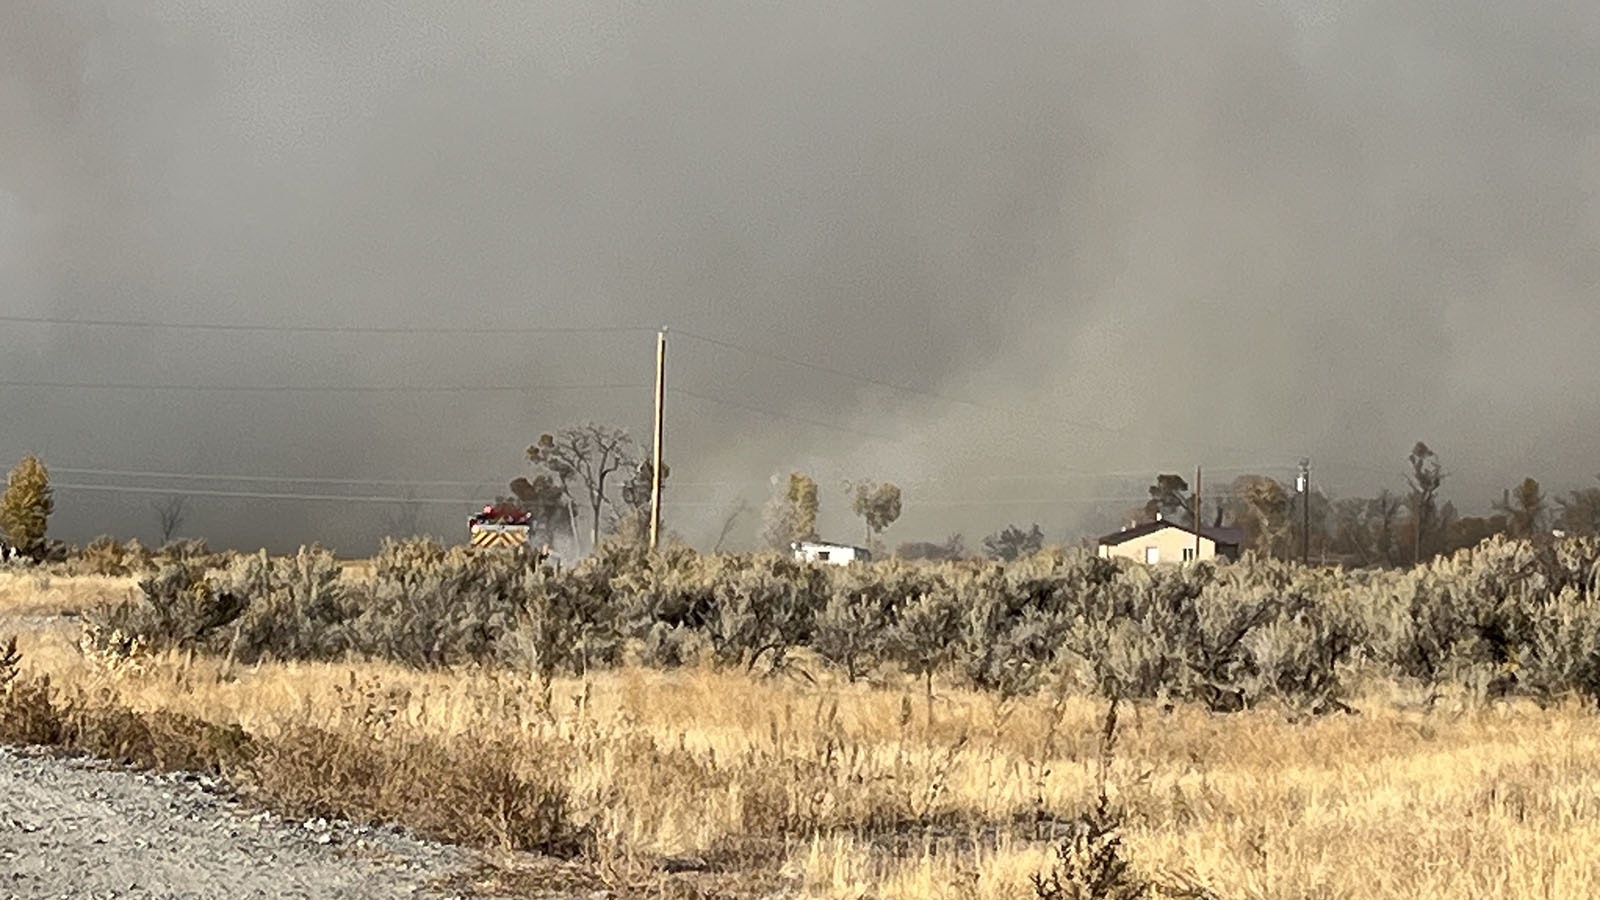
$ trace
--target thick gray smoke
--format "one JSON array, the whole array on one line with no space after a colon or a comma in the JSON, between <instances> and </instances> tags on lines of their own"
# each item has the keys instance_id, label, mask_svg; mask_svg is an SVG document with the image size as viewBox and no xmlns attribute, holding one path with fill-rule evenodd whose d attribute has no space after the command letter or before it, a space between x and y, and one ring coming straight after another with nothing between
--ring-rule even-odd
<instances>
[{"instance_id":1,"label":"thick gray smoke","mask_svg":"<svg viewBox=\"0 0 1600 900\"><path fill-rule=\"evenodd\" d=\"M7 0L0 16L0 312L54 318L329 326L672 326L670 415L673 527L708 546L736 496L759 505L773 471L805 466L822 480L825 531L856 535L838 482L863 475L906 485L906 517L888 535L898 541L1038 520L1057 536L1098 506L1127 507L1156 470L1285 473L1303 453L1336 494L1398 486L1410 444L1426 439L1452 472L1445 493L1470 511L1528 473L1556 492L1593 478L1600 344L1600 8L1591 3L1272 2L1003 4L476 1L463 4ZM8 324L0 326L0 381L142 385L529 386L525 393L192 392L0 386L0 457L37 451L59 468L460 482L414 489L466 505L305 502L193 496L184 530L224 543L281 547L315 539L362 551L381 530L417 525L458 539L469 510L526 469L520 452L540 431L595 418L647 436L653 337L643 332L470 335L208 332ZM61 490L58 525L69 540L104 532L154 536L153 495ZM398 496L407 486L189 481L174 489ZM902 392L702 341L696 334L918 390ZM58 482L162 486L129 476L57 473ZM750 515L728 542L748 545L758 524Z\"/></svg>"}]
</instances>

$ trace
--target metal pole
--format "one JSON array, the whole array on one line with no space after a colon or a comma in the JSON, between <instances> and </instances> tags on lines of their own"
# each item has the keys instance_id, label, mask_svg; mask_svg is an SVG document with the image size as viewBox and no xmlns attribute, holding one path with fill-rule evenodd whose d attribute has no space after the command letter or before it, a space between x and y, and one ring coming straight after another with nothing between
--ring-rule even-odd
<instances>
[{"instance_id":1,"label":"metal pole","mask_svg":"<svg viewBox=\"0 0 1600 900\"><path fill-rule=\"evenodd\" d=\"M654 419L651 486L651 506L649 547L653 552L658 546L661 517L660 513L662 476L664 384L667 329L663 327L658 333L654 403Z\"/></svg>"}]
</instances>

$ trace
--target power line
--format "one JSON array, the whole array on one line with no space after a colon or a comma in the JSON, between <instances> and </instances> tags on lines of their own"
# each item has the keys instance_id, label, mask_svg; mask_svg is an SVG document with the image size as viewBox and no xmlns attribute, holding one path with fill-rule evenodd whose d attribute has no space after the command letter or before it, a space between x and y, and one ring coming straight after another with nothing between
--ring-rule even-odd
<instances>
[{"instance_id":1,"label":"power line","mask_svg":"<svg viewBox=\"0 0 1600 900\"><path fill-rule=\"evenodd\" d=\"M638 326L546 326L542 325L502 326L449 326L317 325L278 325L239 323L212 323L111 319L86 319L0 314L0 322L9 323L72 327L117 328L153 330L295 334L374 335L447 335L611 334L651 332L655 330Z\"/></svg>"},{"instance_id":2,"label":"power line","mask_svg":"<svg viewBox=\"0 0 1600 900\"><path fill-rule=\"evenodd\" d=\"M277 500L311 502L332 502L452 505L477 508L483 504L482 499L304 493L296 492L236 491L205 489L175 491L169 488L119 485L107 485L68 483L54 483L51 488L67 491L101 492L131 494L159 494L166 495L180 493L186 496L262 500ZM664 501L663 507L721 507L716 502Z\"/></svg>"},{"instance_id":3,"label":"power line","mask_svg":"<svg viewBox=\"0 0 1600 900\"><path fill-rule=\"evenodd\" d=\"M917 508L944 508L967 507L993 508L1019 506L1067 506L1106 503L1125 503L1142 505L1149 497L1131 497L1123 495L1107 497L1037 498L1004 498L988 500L978 499L943 500L929 500L914 498L907 505Z\"/></svg>"},{"instance_id":4,"label":"power line","mask_svg":"<svg viewBox=\"0 0 1600 900\"><path fill-rule=\"evenodd\" d=\"M310 502L337 502L405 504L409 503L475 507L483 504L481 499L314 493L201 489L176 490L164 487L71 483L56 483L51 486L60 490L144 495L155 494L166 495L179 494L192 497ZM920 508L980 507L989 508L1029 505L1066 506L1113 502L1135 502L1128 497L1004 499L986 500L918 500L914 505ZM663 500L663 507L691 508L721 508L725 504L709 501Z\"/></svg>"},{"instance_id":5,"label":"power line","mask_svg":"<svg viewBox=\"0 0 1600 900\"><path fill-rule=\"evenodd\" d=\"M889 381L757 348L683 329L673 329L675 333L715 346L854 381L860 383L986 411L996 412L1032 421L1068 425L1113 435L1143 437L1162 441L1176 446L1249 454L1259 452L1259 448L1253 449L1194 441L1175 441L1170 434L1162 434L1152 431L1142 431L1126 426L1114 426L1042 414L992 403L984 403Z\"/></svg>"},{"instance_id":6,"label":"power line","mask_svg":"<svg viewBox=\"0 0 1600 900\"><path fill-rule=\"evenodd\" d=\"M887 441L897 440L890 436L785 413L778 412L767 408L699 393L676 387L668 387L667 392L673 394L739 409L762 415L799 422L830 430Z\"/></svg>"},{"instance_id":7,"label":"power line","mask_svg":"<svg viewBox=\"0 0 1600 900\"><path fill-rule=\"evenodd\" d=\"M50 465L49 472L71 475L114 478L156 479L245 483L279 483L394 487L459 487L478 488L510 481L500 476L477 480L445 479L373 479L270 475L207 473L188 473L163 471L90 468ZM668 481L668 488L704 487L757 486L768 485L768 480L742 481L698 481L686 482ZM173 492L181 492L184 488L177 486L172 488Z\"/></svg>"},{"instance_id":8,"label":"power line","mask_svg":"<svg viewBox=\"0 0 1600 900\"><path fill-rule=\"evenodd\" d=\"M166 383L73 382L0 380L0 388L68 390L146 391L222 393L374 393L419 394L524 393L531 391L641 389L649 386L638 383L523 384L517 385L221 385Z\"/></svg>"},{"instance_id":9,"label":"power line","mask_svg":"<svg viewBox=\"0 0 1600 900\"><path fill-rule=\"evenodd\" d=\"M276 325L252 323L188 322L101 318L76 318L0 314L0 322L65 327L285 334L374 335L508 335L645 334L657 329L634 325L586 326L521 325L507 326ZM533 385L218 385L0 380L0 388L60 390L154 391L209 393L302 393L423 394L513 393L534 390L643 390L650 385L613 383ZM1115 426L1066 419L948 395L749 346L689 330L675 328L674 333L714 346L894 391L1037 421L1049 421L1116 435L1148 437L1182 447L1222 450L1233 453L1257 452L1245 448L1194 441L1174 441L1171 436L1133 430L1128 426ZM673 388L672 392L704 401L849 434L893 441L891 436L784 413L758 406ZM1394 470L1334 460L1334 466L1394 477Z\"/></svg>"},{"instance_id":10,"label":"power line","mask_svg":"<svg viewBox=\"0 0 1600 900\"><path fill-rule=\"evenodd\" d=\"M1099 431L1107 434L1150 438L1182 447L1224 451L1230 453L1254 454L1261 450L1206 442L1175 441L1168 435L1134 429L1129 426L1113 426L1060 418L991 403L984 403L897 383L714 337L690 330L676 328L671 332L714 346L873 386L986 411L997 412L1034 421L1046 421ZM1393 477L1395 473L1390 470L1357 463L1333 461L1334 466ZM1228 467L1210 467L1223 471L1233 471ZM864 433L851 429L837 429L859 434ZM885 439L883 435L868 435Z\"/></svg>"},{"instance_id":11,"label":"power line","mask_svg":"<svg viewBox=\"0 0 1600 900\"><path fill-rule=\"evenodd\" d=\"M846 378L861 383L944 401L966 405L982 409L991 407L976 402L947 396L923 389L915 388L814 363L793 357L761 350L682 329L674 329L672 334L680 334L715 346L777 361L802 368Z\"/></svg>"},{"instance_id":12,"label":"power line","mask_svg":"<svg viewBox=\"0 0 1600 900\"><path fill-rule=\"evenodd\" d=\"M156 471L105 469L49 466L51 473L121 478L162 479L180 479L198 481L218 481L244 483L290 483L365 486L431 487L477 487L500 482L500 478L477 480L417 480L361 479L287 476L166 472Z\"/></svg>"},{"instance_id":13,"label":"power line","mask_svg":"<svg viewBox=\"0 0 1600 900\"><path fill-rule=\"evenodd\" d=\"M366 487L426 488L431 487L460 487L478 489L508 481L502 475L477 479L388 479L230 473L211 473L82 467L51 465L50 472L59 474L105 478L128 478L144 480L168 480L246 484L295 484ZM1010 474L986 474L963 477L962 482L1027 482L1059 484L1094 478L1148 477L1155 469L1098 472L1083 470L1068 473ZM675 489L714 487L770 487L770 479L725 480L668 481L666 486ZM1278 467L1270 464L1253 466L1213 466L1215 471L1256 472ZM186 492L182 484L167 488L174 493Z\"/></svg>"},{"instance_id":14,"label":"power line","mask_svg":"<svg viewBox=\"0 0 1600 900\"><path fill-rule=\"evenodd\" d=\"M188 496L234 498L243 499L382 503L423 503L461 505L481 504L482 500L470 500L450 498L301 493L297 492L235 491L208 489L190 489L176 490L172 488L120 485L61 483L51 487L71 491L94 491L131 494L160 494L167 495L178 493Z\"/></svg>"}]
</instances>

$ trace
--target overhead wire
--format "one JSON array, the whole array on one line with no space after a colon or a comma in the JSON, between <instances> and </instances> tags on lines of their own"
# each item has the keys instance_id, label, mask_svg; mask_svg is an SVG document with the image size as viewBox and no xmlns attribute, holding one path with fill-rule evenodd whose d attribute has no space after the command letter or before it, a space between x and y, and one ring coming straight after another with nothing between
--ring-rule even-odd
<instances>
[{"instance_id":1,"label":"overhead wire","mask_svg":"<svg viewBox=\"0 0 1600 900\"><path fill-rule=\"evenodd\" d=\"M219 393L375 393L420 394L523 393L530 391L646 389L649 385L638 383L522 384L518 385L236 385L118 382L67 382L32 380L0 380L0 388L21 388L63 390L159 391Z\"/></svg>"},{"instance_id":2,"label":"overhead wire","mask_svg":"<svg viewBox=\"0 0 1600 900\"><path fill-rule=\"evenodd\" d=\"M441 479L410 480L337 478L265 475L195 473L141 470L69 467L51 465L48 469L53 473L102 477L232 482L237 483L291 483L364 486L433 487L479 487L486 483L496 483L499 478L477 480Z\"/></svg>"},{"instance_id":3,"label":"overhead wire","mask_svg":"<svg viewBox=\"0 0 1600 900\"><path fill-rule=\"evenodd\" d=\"M799 422L830 430L887 441L897 440L891 436L786 413L779 412L767 408L709 395L686 389L669 386L664 389L668 394L681 396L743 410L766 416Z\"/></svg>"},{"instance_id":4,"label":"overhead wire","mask_svg":"<svg viewBox=\"0 0 1600 900\"><path fill-rule=\"evenodd\" d=\"M673 328L668 333L681 335L718 347L751 355L877 387L1029 420L1071 425L1114 435L1146 437L1172 445L1247 454L1260 453L1260 448L1247 448L1183 439L1174 439L1172 435L1138 430L1130 425L1116 426L1042 414L1036 411L1019 409L998 404L981 402L880 379L715 337L691 330Z\"/></svg>"},{"instance_id":5,"label":"overhead wire","mask_svg":"<svg viewBox=\"0 0 1600 900\"><path fill-rule=\"evenodd\" d=\"M482 503L483 499L401 496L304 493L300 492L236 491L209 489L176 489L165 487L69 483L52 483L51 488L69 491L94 491L129 494L151 494L262 500L285 500L315 502L387 503L400 504L446 504L454 506L474 506ZM663 501L663 506L717 506L712 502L681 501Z\"/></svg>"},{"instance_id":6,"label":"overhead wire","mask_svg":"<svg viewBox=\"0 0 1600 900\"><path fill-rule=\"evenodd\" d=\"M655 328L637 325L576 326L544 325L474 326L324 325L161 321L118 318L81 318L0 314L0 322L51 326L283 334L378 335L428 335L639 334L656 332ZM75 382L48 380L0 380L0 387L21 389L251 393L459 394L581 390L644 390L649 384L624 382L557 384L439 385L224 385L164 383ZM1256 449L1183 439L1121 426L1070 420L949 395L742 344L689 329L673 328L670 333L713 346L872 386L968 407L1037 420L1046 420L1122 436L1144 436L1176 446L1222 450L1232 453L1257 453ZM766 416L873 439L894 441L891 435L841 425L684 388L668 386L669 393ZM1324 464L1394 477L1392 470L1340 460L1324 460Z\"/></svg>"},{"instance_id":7,"label":"overhead wire","mask_svg":"<svg viewBox=\"0 0 1600 900\"><path fill-rule=\"evenodd\" d=\"M99 318L73 318L0 314L0 323L41 325L67 327L116 328L216 332L355 335L360 334L389 335L439 335L594 334L653 333L657 329L630 325L596 326L525 325L483 326L440 325L432 326L350 325L298 325L251 323L211 323Z\"/></svg>"},{"instance_id":8,"label":"overhead wire","mask_svg":"<svg viewBox=\"0 0 1600 900\"><path fill-rule=\"evenodd\" d=\"M638 325L581 326L527 325L489 326L297 325L254 323L191 322L113 318L77 318L0 313L0 322L55 326L285 334L400 335L628 334L652 333L655 329ZM3 380L0 387L66 390L187 391L214 393L504 393L531 390L595 390L644 389L650 385L626 384L464 386L410 386L210 385L60 382ZM961 398L865 375L750 346L687 329L676 328L669 331L703 343L874 386L949 403L1033 419L1045 418L1037 413ZM668 391L760 414L881 440L895 440L887 435L838 425L670 386ZM1130 433L1128 426L1112 426L1101 423L1070 421L1073 425L1120 435ZM1253 452L1241 448L1188 441L1187 446L1242 452ZM1170 436L1146 435L1171 442Z\"/></svg>"}]
</instances>

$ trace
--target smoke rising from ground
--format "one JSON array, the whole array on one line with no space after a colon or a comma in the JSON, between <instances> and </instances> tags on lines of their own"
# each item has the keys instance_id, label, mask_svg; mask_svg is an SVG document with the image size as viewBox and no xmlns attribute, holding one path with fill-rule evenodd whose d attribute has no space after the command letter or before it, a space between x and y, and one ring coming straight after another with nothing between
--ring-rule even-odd
<instances>
[{"instance_id":1,"label":"smoke rising from ground","mask_svg":"<svg viewBox=\"0 0 1600 900\"><path fill-rule=\"evenodd\" d=\"M807 466L823 484L823 531L856 535L838 480L864 476L903 482L907 515L890 540L990 532L1009 520L1040 521L1056 535L1165 470L1286 471L1304 453L1336 494L1398 486L1410 444L1427 439L1453 473L1444 493L1472 510L1527 473L1559 492L1600 473L1595 451L1600 262L1600 9L1581 3L1251 2L992 5L480 2L450 7L259 0L223 3L14 0L0 9L0 297L7 312L56 317L276 324L672 326L671 383L706 398L670 395L673 526L709 544L735 495L759 504L772 471ZM162 332L7 324L0 340L0 380L250 385L635 384L642 386L456 395L93 391L0 387L5 459L36 449L58 467L472 482L418 489L422 495L482 502L526 469L520 451L542 431L593 417L647 435L653 338L641 334L450 336ZM195 498L187 529L221 542L281 547L316 539L359 549L407 511L397 506ZM152 533L151 496L61 492L62 536ZM937 394L900 393L695 340L698 333ZM427 504L419 523L457 539L472 505ZM311 485L221 484L223 490L336 492Z\"/></svg>"}]
</instances>

